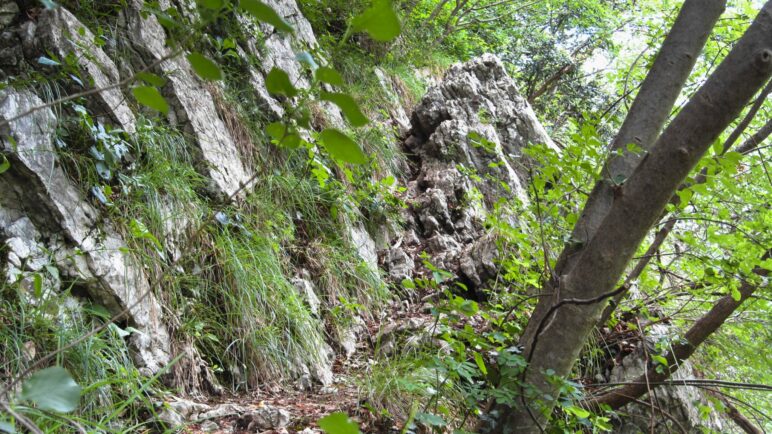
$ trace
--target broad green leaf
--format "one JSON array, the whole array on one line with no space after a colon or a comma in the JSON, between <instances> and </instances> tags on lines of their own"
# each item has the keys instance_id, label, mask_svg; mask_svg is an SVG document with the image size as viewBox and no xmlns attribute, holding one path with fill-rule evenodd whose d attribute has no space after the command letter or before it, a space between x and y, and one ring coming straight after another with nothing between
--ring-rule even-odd
<instances>
[{"instance_id":1,"label":"broad green leaf","mask_svg":"<svg viewBox=\"0 0 772 434\"><path fill-rule=\"evenodd\" d=\"M258 0L240 0L239 7L253 16L260 21L271 25L281 32L292 33L294 29L273 8Z\"/></svg>"},{"instance_id":2,"label":"broad green leaf","mask_svg":"<svg viewBox=\"0 0 772 434\"><path fill-rule=\"evenodd\" d=\"M654 361L660 365L664 366L668 366L668 359L660 355L654 354L650 355Z\"/></svg>"},{"instance_id":3,"label":"broad green leaf","mask_svg":"<svg viewBox=\"0 0 772 434\"><path fill-rule=\"evenodd\" d=\"M75 410L78 406L81 392L81 388L74 380L67 370L58 366L54 366L38 371L23 383L20 398L26 401L33 403L40 409L61 412L70 412Z\"/></svg>"},{"instance_id":4,"label":"broad green leaf","mask_svg":"<svg viewBox=\"0 0 772 434\"><path fill-rule=\"evenodd\" d=\"M136 74L136 78L143 81L148 84L153 86L160 87L166 83L165 79L153 73L147 72L140 72Z\"/></svg>"},{"instance_id":5,"label":"broad green leaf","mask_svg":"<svg viewBox=\"0 0 772 434\"><path fill-rule=\"evenodd\" d=\"M577 417L581 419L584 419L590 416L590 412L580 407L574 406L570 406L565 408L565 411L576 416Z\"/></svg>"},{"instance_id":6,"label":"broad green leaf","mask_svg":"<svg viewBox=\"0 0 772 434\"><path fill-rule=\"evenodd\" d=\"M485 364L481 354L475 351L474 356L475 362L483 375L487 375L487 368Z\"/></svg>"},{"instance_id":7,"label":"broad green leaf","mask_svg":"<svg viewBox=\"0 0 772 434\"><path fill-rule=\"evenodd\" d=\"M132 93L139 103L164 114L168 114L169 107L165 99L161 95L155 87L147 86L137 86L132 89Z\"/></svg>"},{"instance_id":8,"label":"broad green leaf","mask_svg":"<svg viewBox=\"0 0 772 434\"><path fill-rule=\"evenodd\" d=\"M331 102L340 108L348 122L355 127L363 126L369 122L368 118L363 114L355 100L349 94L328 92L324 91L320 93L320 99Z\"/></svg>"},{"instance_id":9,"label":"broad green leaf","mask_svg":"<svg viewBox=\"0 0 772 434\"><path fill-rule=\"evenodd\" d=\"M350 420L346 414L341 412L336 412L324 417L318 421L318 424L321 429L328 434L360 434L359 428L357 424Z\"/></svg>"},{"instance_id":10,"label":"broad green leaf","mask_svg":"<svg viewBox=\"0 0 772 434\"><path fill-rule=\"evenodd\" d=\"M332 85L336 86L340 86L344 85L344 81L341 75L334 69L327 67L319 67L315 72L315 76L316 80Z\"/></svg>"},{"instance_id":11,"label":"broad green leaf","mask_svg":"<svg viewBox=\"0 0 772 434\"><path fill-rule=\"evenodd\" d=\"M283 95L291 98L297 95L298 93L297 89L293 86L286 72L278 68L273 67L266 77L266 88L269 93L276 95Z\"/></svg>"},{"instance_id":12,"label":"broad green leaf","mask_svg":"<svg viewBox=\"0 0 772 434\"><path fill-rule=\"evenodd\" d=\"M365 31L375 40L385 42L391 41L399 35L400 31L400 25L399 20L392 6L391 0L374 0L372 6L366 10L360 15L354 18L352 22L353 31Z\"/></svg>"},{"instance_id":13,"label":"broad green leaf","mask_svg":"<svg viewBox=\"0 0 772 434\"><path fill-rule=\"evenodd\" d=\"M11 166L10 162L4 154L0 154L0 174L1 174L7 171L10 167Z\"/></svg>"},{"instance_id":14,"label":"broad green leaf","mask_svg":"<svg viewBox=\"0 0 772 434\"><path fill-rule=\"evenodd\" d=\"M355 164L363 164L367 162L367 158L356 143L346 135L339 130L330 128L324 130L320 133L320 137L326 149L334 159Z\"/></svg>"},{"instance_id":15,"label":"broad green leaf","mask_svg":"<svg viewBox=\"0 0 772 434\"><path fill-rule=\"evenodd\" d=\"M281 122L272 122L266 126L265 130L268 135L273 139L278 141L282 139L285 135L287 129L285 124Z\"/></svg>"},{"instance_id":16,"label":"broad green leaf","mask_svg":"<svg viewBox=\"0 0 772 434\"><path fill-rule=\"evenodd\" d=\"M430 413L419 412L414 416L417 421L429 426L436 427L443 427L447 425L447 424L443 418L437 415Z\"/></svg>"},{"instance_id":17,"label":"broad green leaf","mask_svg":"<svg viewBox=\"0 0 772 434\"><path fill-rule=\"evenodd\" d=\"M222 80L223 76L222 72L218 65L213 61L205 56L197 52L193 52L186 56L195 72L202 78L206 80Z\"/></svg>"},{"instance_id":18,"label":"broad green leaf","mask_svg":"<svg viewBox=\"0 0 772 434\"><path fill-rule=\"evenodd\" d=\"M292 149L296 148L300 145L301 139L300 137L294 129L288 129L286 125L280 122L274 122L266 126L266 133L280 146Z\"/></svg>"}]
</instances>

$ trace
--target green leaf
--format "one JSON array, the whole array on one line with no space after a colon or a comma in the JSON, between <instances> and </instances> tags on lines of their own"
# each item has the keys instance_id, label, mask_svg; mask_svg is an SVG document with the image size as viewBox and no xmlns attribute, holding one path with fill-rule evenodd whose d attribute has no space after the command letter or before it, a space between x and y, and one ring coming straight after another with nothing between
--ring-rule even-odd
<instances>
[{"instance_id":1,"label":"green leaf","mask_svg":"<svg viewBox=\"0 0 772 434\"><path fill-rule=\"evenodd\" d=\"M315 76L316 80L332 85L337 86L344 86L344 81L341 75L334 69L327 67L319 67L315 72Z\"/></svg>"},{"instance_id":2,"label":"green leaf","mask_svg":"<svg viewBox=\"0 0 772 434\"><path fill-rule=\"evenodd\" d=\"M354 99L349 94L328 92L322 91L320 94L320 99L331 102L340 108L348 122L355 127L359 127L367 124L369 120L362 112Z\"/></svg>"},{"instance_id":3,"label":"green leaf","mask_svg":"<svg viewBox=\"0 0 772 434\"><path fill-rule=\"evenodd\" d=\"M222 71L216 63L202 54L196 52L192 52L186 56L195 72L202 78L206 80L222 80L223 76Z\"/></svg>"},{"instance_id":4,"label":"green leaf","mask_svg":"<svg viewBox=\"0 0 772 434\"><path fill-rule=\"evenodd\" d=\"M738 289L739 288L733 287L731 289L731 296L734 300L735 301L740 301L740 300L742 297L742 295Z\"/></svg>"},{"instance_id":5,"label":"green leaf","mask_svg":"<svg viewBox=\"0 0 772 434\"><path fill-rule=\"evenodd\" d=\"M42 298L43 292L43 278L41 274L36 272L33 276L33 280L34 296L38 299Z\"/></svg>"},{"instance_id":6,"label":"green leaf","mask_svg":"<svg viewBox=\"0 0 772 434\"><path fill-rule=\"evenodd\" d=\"M654 354L650 355L654 361L660 365L667 367L668 365L668 359L660 355Z\"/></svg>"},{"instance_id":7,"label":"green leaf","mask_svg":"<svg viewBox=\"0 0 772 434\"><path fill-rule=\"evenodd\" d=\"M273 139L277 141L281 140L285 136L287 129L285 124L281 122L272 122L266 126L265 130L268 135Z\"/></svg>"},{"instance_id":8,"label":"green leaf","mask_svg":"<svg viewBox=\"0 0 772 434\"><path fill-rule=\"evenodd\" d=\"M273 8L258 0L240 0L239 7L253 16L260 21L271 25L276 28L277 31L288 33L292 33L294 30L291 25L280 16Z\"/></svg>"},{"instance_id":9,"label":"green leaf","mask_svg":"<svg viewBox=\"0 0 772 434\"><path fill-rule=\"evenodd\" d=\"M581 419L584 419L590 416L591 413L589 411L576 406L570 406L565 408L565 412L572 414Z\"/></svg>"},{"instance_id":10,"label":"green leaf","mask_svg":"<svg viewBox=\"0 0 772 434\"><path fill-rule=\"evenodd\" d=\"M417 421L429 426L436 427L443 427L447 425L447 424L443 418L437 415L429 413L419 412L414 416Z\"/></svg>"},{"instance_id":11,"label":"green leaf","mask_svg":"<svg viewBox=\"0 0 772 434\"><path fill-rule=\"evenodd\" d=\"M164 114L168 114L169 107L166 101L155 87L147 86L137 86L132 89L132 93L139 103Z\"/></svg>"},{"instance_id":12,"label":"green leaf","mask_svg":"<svg viewBox=\"0 0 772 434\"><path fill-rule=\"evenodd\" d=\"M154 86L159 87L163 86L166 82L166 80L159 76L153 73L147 72L140 72L136 74L136 78L143 81L148 84Z\"/></svg>"},{"instance_id":13,"label":"green leaf","mask_svg":"<svg viewBox=\"0 0 772 434\"><path fill-rule=\"evenodd\" d=\"M390 0L374 0L372 6L361 14L353 19L352 24L353 31L365 31L375 40L385 42L391 41L399 35L400 31L400 24L397 16L393 8Z\"/></svg>"},{"instance_id":14,"label":"green leaf","mask_svg":"<svg viewBox=\"0 0 772 434\"><path fill-rule=\"evenodd\" d=\"M330 128L324 130L320 133L320 137L326 149L334 159L355 164L363 164L367 162L367 158L356 143L346 135L339 130Z\"/></svg>"},{"instance_id":15,"label":"green leaf","mask_svg":"<svg viewBox=\"0 0 772 434\"><path fill-rule=\"evenodd\" d=\"M7 171L11 166L10 162L4 154L0 154L0 174L1 174Z\"/></svg>"},{"instance_id":16,"label":"green leaf","mask_svg":"<svg viewBox=\"0 0 772 434\"><path fill-rule=\"evenodd\" d=\"M321 429L328 434L360 434L358 425L349 419L347 414L340 412L336 412L324 417L318 421L318 424Z\"/></svg>"},{"instance_id":17,"label":"green leaf","mask_svg":"<svg viewBox=\"0 0 772 434\"><path fill-rule=\"evenodd\" d=\"M78 406L81 392L81 388L74 380L67 370L58 366L54 366L38 371L23 383L20 398L33 403L40 409L61 412L70 412L75 410Z\"/></svg>"},{"instance_id":18,"label":"green leaf","mask_svg":"<svg viewBox=\"0 0 772 434\"><path fill-rule=\"evenodd\" d=\"M287 73L279 68L273 67L266 77L266 88L269 93L276 95L283 95L291 98L297 95L298 91L292 84Z\"/></svg>"},{"instance_id":19,"label":"green leaf","mask_svg":"<svg viewBox=\"0 0 772 434\"><path fill-rule=\"evenodd\" d=\"M207 9L214 10L216 11L221 9L224 5L224 1L222 0L198 0L198 4L203 7Z\"/></svg>"},{"instance_id":20,"label":"green leaf","mask_svg":"<svg viewBox=\"0 0 772 434\"><path fill-rule=\"evenodd\" d=\"M474 356L475 362L483 375L487 375L487 368L485 364L481 354L475 351Z\"/></svg>"},{"instance_id":21,"label":"green leaf","mask_svg":"<svg viewBox=\"0 0 772 434\"><path fill-rule=\"evenodd\" d=\"M280 146L292 149L299 147L302 139L294 128L289 128L284 124L280 122L274 122L266 126L266 133L273 139L272 142Z\"/></svg>"}]
</instances>

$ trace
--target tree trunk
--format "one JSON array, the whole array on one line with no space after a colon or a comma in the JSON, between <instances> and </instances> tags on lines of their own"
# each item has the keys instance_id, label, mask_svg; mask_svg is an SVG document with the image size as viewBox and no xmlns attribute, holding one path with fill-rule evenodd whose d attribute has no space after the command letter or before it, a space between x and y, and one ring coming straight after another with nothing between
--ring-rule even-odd
<instances>
[{"instance_id":1,"label":"tree trunk","mask_svg":"<svg viewBox=\"0 0 772 434\"><path fill-rule=\"evenodd\" d=\"M769 77L772 70L772 2L768 2L748 30L716 70L665 130L628 179L610 190L612 200L604 217L583 225L592 236L579 248L562 255L563 262L546 291L555 294L540 300L521 341L529 364L523 376L526 384L534 389L539 397L550 394L554 399L557 388L549 382L545 371L549 370L564 379L569 373L587 337L595 325L603 307L602 301L614 294L613 289L636 249L657 219L675 191L712 143L738 114ZM552 408L554 400L542 404L541 411L532 411L533 402L513 409L503 405L494 407L495 424L485 430L496 433L538 432ZM699 21L708 19L710 26L715 20L706 15L711 5L718 10L723 8L723 2L687 1L676 23L684 22L684 14ZM618 162L610 161L609 167L629 166L629 161L624 158ZM653 130L656 123L641 121L642 129ZM585 213L581 220L595 220L598 216ZM672 86L671 74L665 74L663 82ZM694 30L698 23L688 22L681 25ZM700 6L696 12L694 2ZM715 10L710 17L718 16Z\"/></svg>"}]
</instances>

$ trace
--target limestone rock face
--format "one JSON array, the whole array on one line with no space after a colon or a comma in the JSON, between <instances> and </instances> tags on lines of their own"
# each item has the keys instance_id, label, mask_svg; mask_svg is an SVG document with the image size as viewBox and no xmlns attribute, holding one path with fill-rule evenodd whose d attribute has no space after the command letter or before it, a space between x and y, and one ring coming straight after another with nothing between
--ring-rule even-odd
<instances>
[{"instance_id":1,"label":"limestone rock face","mask_svg":"<svg viewBox=\"0 0 772 434\"><path fill-rule=\"evenodd\" d=\"M25 266L33 270L40 267L41 238L55 239L62 237L61 242L51 246L56 255L54 261L73 278L85 285L93 299L115 314L128 309L127 319L139 332L131 336L137 364L149 372L155 372L169 361L169 336L162 322L160 307L149 286L146 276L127 253L125 244L108 222L97 222L97 212L82 196L79 190L60 168L53 143L56 120L51 109L43 109L11 122L4 129L2 146L11 163L10 169L0 176L0 191L4 191L2 205L4 215L15 218L3 219L1 231L5 234L14 254L25 259ZM6 120L43 104L39 98L28 92L5 90L0 93L0 118Z\"/></svg>"},{"instance_id":2,"label":"limestone rock face","mask_svg":"<svg viewBox=\"0 0 772 434\"><path fill-rule=\"evenodd\" d=\"M169 80L165 92L173 108L175 121L185 127L194 139L197 146L199 169L210 181L210 190L216 196L227 197L236 192L242 183L246 183L251 176L251 170L245 168L239 156L240 154L232 136L219 116L212 96L193 72L187 59L183 56L169 57L170 52L164 43L166 36L164 29L153 14L143 17L141 13L142 1L135 0L127 10L126 17L127 25L132 44L146 59L147 64L160 62L159 66Z\"/></svg>"},{"instance_id":3,"label":"limestone rock face","mask_svg":"<svg viewBox=\"0 0 772 434\"><path fill-rule=\"evenodd\" d=\"M91 31L84 25L70 12L64 8L60 7L55 9L43 9L36 28L36 35L42 48L52 52L62 59L72 53L84 73L84 87L89 88L106 89L96 93L90 101L96 101L98 106L94 111L98 113L109 113L122 129L130 134L136 130L136 119L120 89L107 87L120 81L119 73L114 63L98 45L94 44L95 38Z\"/></svg>"},{"instance_id":4,"label":"limestone rock face","mask_svg":"<svg viewBox=\"0 0 772 434\"><path fill-rule=\"evenodd\" d=\"M496 274L495 258L497 250L494 237L485 230L483 224L494 202L500 198L515 198L527 203L527 196L523 186L527 172L522 156L522 149L534 143L555 147L526 101L520 94L499 60L490 54L465 63L451 66L442 81L430 89L412 113L410 135L405 141L405 148L416 157L417 167L408 183L407 200L412 206L405 218L409 227L404 239L412 239L415 232L419 241L395 246L382 255L392 280L408 278L421 260L416 261L416 255L422 251L428 252L434 265L454 274L459 281L474 290ZM410 256L416 264L407 264L404 256ZM504 216L514 223L517 216Z\"/></svg>"}]
</instances>

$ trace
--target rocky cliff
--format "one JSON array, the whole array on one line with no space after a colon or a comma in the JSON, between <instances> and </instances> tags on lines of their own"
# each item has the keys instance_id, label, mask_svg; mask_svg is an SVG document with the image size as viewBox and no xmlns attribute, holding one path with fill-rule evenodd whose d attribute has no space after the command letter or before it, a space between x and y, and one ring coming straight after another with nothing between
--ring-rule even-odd
<instances>
[{"instance_id":1,"label":"rocky cliff","mask_svg":"<svg viewBox=\"0 0 772 434\"><path fill-rule=\"evenodd\" d=\"M293 0L267 2L296 29L293 39L238 13L231 17L243 32L226 51L233 72L225 84L200 81L187 58L165 45L169 30L138 0L100 10L109 25L98 26L68 2L56 9L7 0L0 1L0 70L5 83L0 93L3 168L0 178L0 272L7 305L43 310L42 319L80 333L116 315L115 331L142 375L160 374L184 396L223 392L223 386L241 392L269 384L310 389L338 382L339 365L352 357L378 329L379 310L395 299L386 291L431 273L426 263L443 270L478 298L498 271L496 238L484 223L502 197L527 204L528 162L521 150L535 142L558 150L496 56L488 55L451 67L413 108L399 94L399 79L373 70L393 104L377 120L397 132L385 136L386 145L404 161L395 173L395 200L405 205L375 226L362 209L338 212L352 203L348 197L299 197L308 185L289 172L298 157L272 147L262 130L268 122L283 118L293 101L274 97L266 90L265 77L275 66L284 70L297 88L309 88L312 78L295 53L317 48L316 36ZM289 422L284 411L198 406L178 399L164 417L172 424L213 415L249 414L257 429L279 428ZM136 72L151 71L165 79L161 90L171 109L159 117L136 104L130 94ZM341 112L327 102L315 107L315 125L345 126ZM158 5L181 21L198 13L191 3L164 1ZM13 354L6 342L4 364L30 364L36 354ZM39 355L58 346L32 334L28 341ZM344 180L341 168L315 163L328 176ZM384 174L364 173L364 183L379 183ZM517 224L517 212L496 216ZM325 233L321 220L333 222ZM206 322L222 322L223 330ZM7 322L23 324L21 316Z\"/></svg>"}]
</instances>

